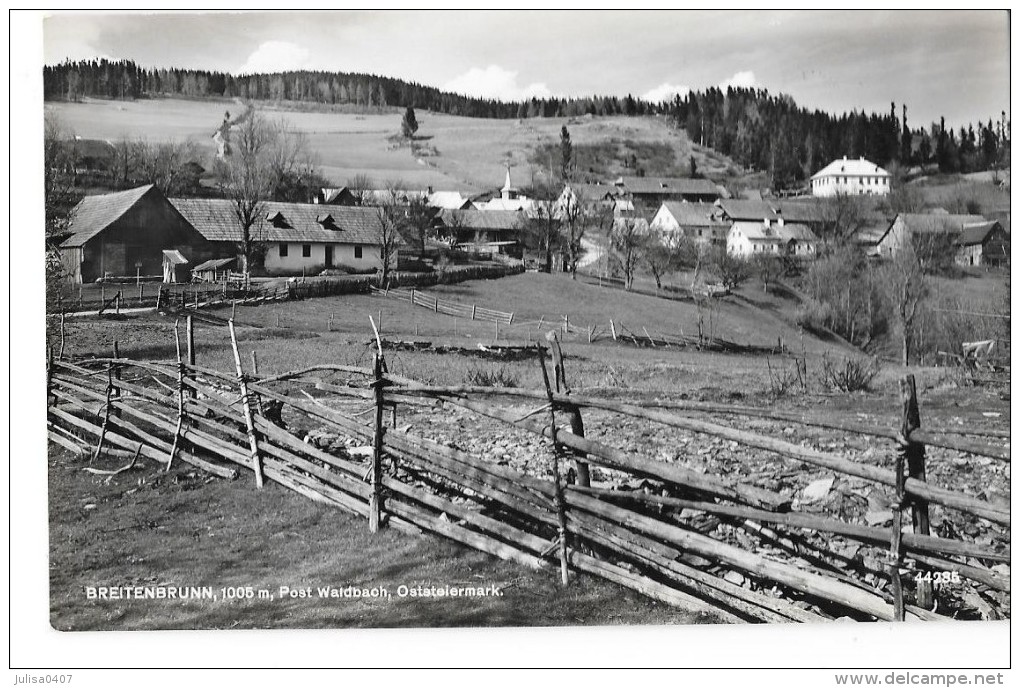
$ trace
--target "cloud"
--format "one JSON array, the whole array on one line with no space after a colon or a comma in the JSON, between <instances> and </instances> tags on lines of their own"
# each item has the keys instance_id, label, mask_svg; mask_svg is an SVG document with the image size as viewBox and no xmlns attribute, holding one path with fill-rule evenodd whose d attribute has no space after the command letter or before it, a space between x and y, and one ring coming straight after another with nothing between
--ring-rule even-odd
<instances>
[{"instance_id":1,"label":"cloud","mask_svg":"<svg viewBox=\"0 0 1020 688\"><path fill-rule=\"evenodd\" d=\"M309 50L293 43L285 41L271 40L263 43L250 55L245 63L237 72L241 74L281 72L309 68Z\"/></svg>"},{"instance_id":2,"label":"cloud","mask_svg":"<svg viewBox=\"0 0 1020 688\"><path fill-rule=\"evenodd\" d=\"M444 85L443 90L476 97L515 101L527 99L552 97L552 93L545 83L532 83L522 87L517 82L518 72L504 69L496 65L491 65L484 69L473 68Z\"/></svg>"},{"instance_id":3,"label":"cloud","mask_svg":"<svg viewBox=\"0 0 1020 688\"><path fill-rule=\"evenodd\" d=\"M753 88L756 84L756 79L753 71L742 71L736 73L731 77L720 84L720 89L725 90L730 87L739 88Z\"/></svg>"},{"instance_id":4,"label":"cloud","mask_svg":"<svg viewBox=\"0 0 1020 688\"><path fill-rule=\"evenodd\" d=\"M641 96L641 99L651 103L660 103L673 100L676 95L685 96L691 91L690 87L685 85L675 85L664 82L660 85L652 89Z\"/></svg>"}]
</instances>

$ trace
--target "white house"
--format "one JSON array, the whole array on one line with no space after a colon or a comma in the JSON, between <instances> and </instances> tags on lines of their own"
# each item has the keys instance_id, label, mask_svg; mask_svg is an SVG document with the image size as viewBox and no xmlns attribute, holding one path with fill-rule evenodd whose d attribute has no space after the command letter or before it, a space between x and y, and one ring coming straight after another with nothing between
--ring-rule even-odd
<instances>
[{"instance_id":1,"label":"white house","mask_svg":"<svg viewBox=\"0 0 1020 688\"><path fill-rule=\"evenodd\" d=\"M835 160L811 177L811 187L813 196L830 197L838 194L855 195L887 195L890 191L890 173L862 157L858 159L849 159L845 156L840 160Z\"/></svg>"},{"instance_id":2,"label":"white house","mask_svg":"<svg viewBox=\"0 0 1020 688\"><path fill-rule=\"evenodd\" d=\"M813 259L817 253L818 238L806 225L784 222L781 217L777 222L766 220L762 222L746 221L734 221L727 236L727 252L738 257L748 258L758 255L788 256L805 259Z\"/></svg>"},{"instance_id":3,"label":"white house","mask_svg":"<svg viewBox=\"0 0 1020 688\"><path fill-rule=\"evenodd\" d=\"M681 237L686 237L699 244L708 245L726 245L730 224L723 220L719 207L711 203L666 201L662 204L650 223L650 227L666 239L671 239L675 242Z\"/></svg>"},{"instance_id":4,"label":"white house","mask_svg":"<svg viewBox=\"0 0 1020 688\"><path fill-rule=\"evenodd\" d=\"M251 230L251 237L264 252L264 270L271 275L313 273L329 268L344 268L354 271L370 271L381 267L381 222L377 208L274 202L266 202L262 213ZM207 241L224 245L224 252L234 249L241 240L241 230L231 201L224 199L174 198L169 201L177 210ZM403 244L398 235L395 240L398 246ZM394 256L391 265L397 264Z\"/></svg>"}]
</instances>

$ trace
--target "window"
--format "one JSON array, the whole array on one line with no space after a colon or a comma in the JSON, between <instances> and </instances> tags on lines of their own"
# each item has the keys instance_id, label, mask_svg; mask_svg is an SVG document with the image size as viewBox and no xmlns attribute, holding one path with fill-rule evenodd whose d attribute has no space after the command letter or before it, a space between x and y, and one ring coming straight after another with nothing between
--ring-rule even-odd
<instances>
[{"instance_id":1,"label":"window","mask_svg":"<svg viewBox=\"0 0 1020 688\"><path fill-rule=\"evenodd\" d=\"M284 258L288 256L289 245L285 243L281 243L279 246L279 257Z\"/></svg>"},{"instance_id":2,"label":"window","mask_svg":"<svg viewBox=\"0 0 1020 688\"><path fill-rule=\"evenodd\" d=\"M362 246L356 245L354 248L354 259L361 259L363 256L363 251Z\"/></svg>"},{"instance_id":3,"label":"window","mask_svg":"<svg viewBox=\"0 0 1020 688\"><path fill-rule=\"evenodd\" d=\"M307 258L311 257L311 244L302 244L302 257Z\"/></svg>"}]
</instances>

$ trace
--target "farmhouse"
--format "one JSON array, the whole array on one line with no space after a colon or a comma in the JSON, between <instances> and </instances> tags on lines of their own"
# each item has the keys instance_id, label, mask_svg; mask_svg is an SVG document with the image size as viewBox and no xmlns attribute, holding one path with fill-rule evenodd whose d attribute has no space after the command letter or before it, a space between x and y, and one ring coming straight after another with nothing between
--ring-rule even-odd
<instances>
[{"instance_id":1,"label":"farmhouse","mask_svg":"<svg viewBox=\"0 0 1020 688\"><path fill-rule=\"evenodd\" d=\"M864 158L849 159L845 156L840 160L834 161L816 173L811 178L812 195L819 197L830 197L838 194L855 195L887 195L890 191L890 173Z\"/></svg>"},{"instance_id":2,"label":"farmhouse","mask_svg":"<svg viewBox=\"0 0 1020 688\"><path fill-rule=\"evenodd\" d=\"M251 230L251 237L264 252L264 270L271 275L314 273L327 268L342 268L359 272L366 272L381 268L381 239L382 225L377 208L274 202L265 202L263 213ZM221 199L179 199L170 200L180 212L207 241L216 245L220 256L235 256L242 235L231 200ZM397 244L404 243L397 237Z\"/></svg>"},{"instance_id":3,"label":"farmhouse","mask_svg":"<svg viewBox=\"0 0 1020 688\"><path fill-rule=\"evenodd\" d=\"M657 206L668 200L695 202L713 202L723 197L723 194L718 186L710 180L704 179L657 177L640 177L622 176L615 181L615 185L629 195L635 203L640 202L652 207Z\"/></svg>"},{"instance_id":4,"label":"farmhouse","mask_svg":"<svg viewBox=\"0 0 1020 688\"><path fill-rule=\"evenodd\" d=\"M427 201L427 205L433 208L440 209L463 210L473 207L470 199L461 195L460 191L434 191L429 194Z\"/></svg>"},{"instance_id":5,"label":"farmhouse","mask_svg":"<svg viewBox=\"0 0 1020 688\"><path fill-rule=\"evenodd\" d=\"M997 220L988 222L964 225L956 243L957 249L954 262L962 266L1009 266L1010 239L1001 225Z\"/></svg>"},{"instance_id":6,"label":"farmhouse","mask_svg":"<svg viewBox=\"0 0 1020 688\"><path fill-rule=\"evenodd\" d=\"M651 229L656 230L665 239L671 239L675 242L681 237L686 237L701 245L726 245L730 223L723 221L718 206L708 203L689 203L669 201L662 204L650 223Z\"/></svg>"},{"instance_id":7,"label":"farmhouse","mask_svg":"<svg viewBox=\"0 0 1020 688\"><path fill-rule=\"evenodd\" d=\"M522 211L472 210L441 210L434 219L438 236L460 247L486 253L520 256L519 236L522 223L527 217Z\"/></svg>"},{"instance_id":8,"label":"farmhouse","mask_svg":"<svg viewBox=\"0 0 1020 688\"><path fill-rule=\"evenodd\" d=\"M193 260L198 256L206 257L213 250L206 239L153 184L125 191L84 197L72 211L68 237L58 245L61 261L68 279L76 283L91 282L104 277L145 276L165 274L164 251L175 251L187 260ZM171 278L176 279L178 274L175 268Z\"/></svg>"},{"instance_id":9,"label":"farmhouse","mask_svg":"<svg viewBox=\"0 0 1020 688\"><path fill-rule=\"evenodd\" d=\"M923 236L945 239L947 246L956 243L957 237L961 235L965 226L985 224L989 221L981 215L957 215L945 213L922 214L900 213L894 218L876 244L877 255L883 258L889 258L898 254L905 244L908 236L916 240Z\"/></svg>"},{"instance_id":10,"label":"farmhouse","mask_svg":"<svg viewBox=\"0 0 1020 688\"><path fill-rule=\"evenodd\" d=\"M793 223L786 223L780 218L778 222L767 221L762 222L740 221L734 222L727 236L727 252L735 256L747 258L757 255L766 255L785 256L811 260L816 256L818 239L807 226Z\"/></svg>"}]
</instances>

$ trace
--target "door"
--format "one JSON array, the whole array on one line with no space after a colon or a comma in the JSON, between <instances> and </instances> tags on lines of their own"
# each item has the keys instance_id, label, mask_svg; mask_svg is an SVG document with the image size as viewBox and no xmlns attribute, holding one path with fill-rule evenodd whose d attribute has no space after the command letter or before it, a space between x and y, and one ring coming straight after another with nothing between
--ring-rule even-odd
<instances>
[{"instance_id":1,"label":"door","mask_svg":"<svg viewBox=\"0 0 1020 688\"><path fill-rule=\"evenodd\" d=\"M333 267L333 255L334 247L330 245L325 245L325 267L329 268Z\"/></svg>"}]
</instances>

